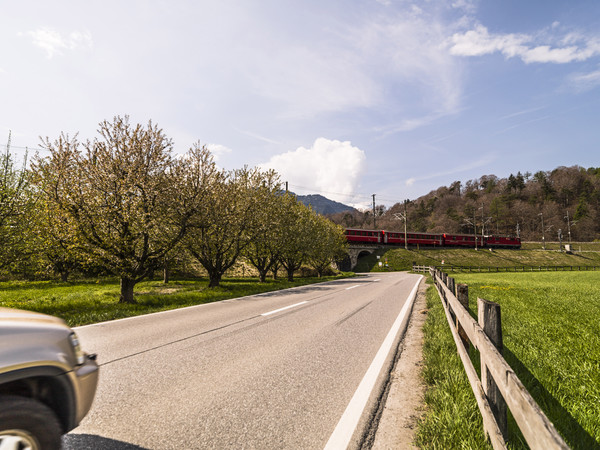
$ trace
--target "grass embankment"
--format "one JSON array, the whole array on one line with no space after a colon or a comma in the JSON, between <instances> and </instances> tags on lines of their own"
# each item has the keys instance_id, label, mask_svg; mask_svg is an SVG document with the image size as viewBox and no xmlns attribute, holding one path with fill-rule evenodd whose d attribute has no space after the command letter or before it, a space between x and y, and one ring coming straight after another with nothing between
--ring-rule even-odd
<instances>
[{"instance_id":1,"label":"grass embankment","mask_svg":"<svg viewBox=\"0 0 600 450\"><path fill-rule=\"evenodd\" d=\"M470 309L472 316L476 316L476 300L478 296L501 304L504 347L504 357L571 448L580 449L600 448L600 281L600 272L546 272L542 273L459 274L454 279L469 285ZM463 372L462 377L455 373L458 359L437 294L430 292L430 314L425 328L426 334L425 356L426 360L425 377L430 386L427 396L428 411L418 431L418 442L425 447L449 448L455 447L487 448L487 443L473 443L482 440L480 416L472 412L476 404ZM511 448L525 448L515 424L509 421ZM465 395L470 397L469 406L462 406ZM437 445L427 442L439 442L441 435L445 440ZM468 436L464 437L465 430L469 430ZM451 440L446 436L457 437Z\"/></svg>"},{"instance_id":2,"label":"grass embankment","mask_svg":"<svg viewBox=\"0 0 600 450\"><path fill-rule=\"evenodd\" d=\"M158 281L145 281L137 284L135 290L136 304L118 304L120 288L118 280L82 281L64 283L52 281L28 282L0 282L0 307L6 307L37 311L63 318L71 326L76 326L139 315L261 293L346 277L351 274L345 273L334 277L312 278L296 278L294 282L289 282L285 279L269 280L265 283L260 283L256 278L232 278L224 279L219 288L208 288L208 279L196 279L173 281L168 284Z\"/></svg>"},{"instance_id":3,"label":"grass embankment","mask_svg":"<svg viewBox=\"0 0 600 450\"><path fill-rule=\"evenodd\" d=\"M540 248L526 248L518 250L498 249L491 251L487 249L465 249L447 248L435 249L431 248L423 249L405 249L401 248L389 249L382 249L371 255L360 258L358 266L354 269L358 272L373 271L388 271L411 270L413 264L442 266L442 261L446 271L451 271L453 266L460 267L472 267L475 271L479 268L503 268L520 267L535 268L553 266L573 266L600 267L600 251L585 250L581 252L577 251L571 254L558 251L558 243L555 250L550 249L551 245L547 243L547 251L542 250L540 244L535 244ZM597 248L594 243L589 243L589 248ZM378 262L383 262L382 268L378 266ZM573 244L574 249L578 248L579 244ZM387 260L388 267L384 266Z\"/></svg>"}]
</instances>

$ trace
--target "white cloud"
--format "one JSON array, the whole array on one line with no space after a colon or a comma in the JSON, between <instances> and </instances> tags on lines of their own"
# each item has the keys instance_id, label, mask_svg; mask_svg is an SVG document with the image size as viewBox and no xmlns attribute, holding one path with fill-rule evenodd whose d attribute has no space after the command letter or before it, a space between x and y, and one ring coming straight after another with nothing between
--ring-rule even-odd
<instances>
[{"instance_id":1,"label":"white cloud","mask_svg":"<svg viewBox=\"0 0 600 450\"><path fill-rule=\"evenodd\" d=\"M348 141L330 140L320 136L310 148L301 147L293 151L273 156L268 162L260 166L264 168L272 168L280 174L282 181L288 181L292 187L308 188L307 193L321 193L331 199L344 202L353 196L357 184L364 169L366 161L366 156L364 151L354 146Z\"/></svg>"},{"instance_id":2,"label":"white cloud","mask_svg":"<svg viewBox=\"0 0 600 450\"><path fill-rule=\"evenodd\" d=\"M477 6L478 2L477 0L454 0L451 5L453 8L462 10L469 13L473 13L477 10Z\"/></svg>"},{"instance_id":3,"label":"white cloud","mask_svg":"<svg viewBox=\"0 0 600 450\"><path fill-rule=\"evenodd\" d=\"M439 19L435 11L414 7L384 16L378 16L367 19L352 30L348 31L347 35L365 72L369 75L377 87L374 92L379 96L373 99L374 104L386 119L386 123L376 126L374 130L380 132L385 136L399 132L409 131L429 124L443 117L457 113L461 108L461 99L463 92L462 67L447 51L445 44L448 33L448 25Z\"/></svg>"},{"instance_id":4,"label":"white cloud","mask_svg":"<svg viewBox=\"0 0 600 450\"><path fill-rule=\"evenodd\" d=\"M88 31L74 31L65 36L57 31L47 27L36 30L18 34L22 36L29 36L32 40L33 44L39 47L45 51L47 58L51 58L62 53L63 50L72 50L84 48L91 48L93 44L91 33Z\"/></svg>"},{"instance_id":5,"label":"white cloud","mask_svg":"<svg viewBox=\"0 0 600 450\"><path fill-rule=\"evenodd\" d=\"M362 110L377 110L395 122L400 118L425 115L432 111L453 114L459 104L462 91L462 81L459 65L443 45L448 35L447 27L433 5L425 8L391 2L387 8L377 8L362 15L342 13L340 18L328 20L323 15L303 17L308 22L301 32L301 38L291 33L297 27L289 26L274 38L273 29L283 28L281 24L263 23L264 17L258 15L254 18L260 25L258 31L232 44L234 58L218 62L219 67L235 64L232 70L244 75L243 83L258 97L267 100L277 111L276 119L312 119L315 115ZM230 70L225 67L222 72L226 73ZM415 112L415 102L419 109Z\"/></svg>"},{"instance_id":6,"label":"white cloud","mask_svg":"<svg viewBox=\"0 0 600 450\"><path fill-rule=\"evenodd\" d=\"M392 4L391 0L375 0L376 2L381 4L386 7L391 5Z\"/></svg>"},{"instance_id":7,"label":"white cloud","mask_svg":"<svg viewBox=\"0 0 600 450\"><path fill-rule=\"evenodd\" d=\"M529 39L527 36L514 34L496 35L490 35L486 27L481 25L477 25L474 30L470 30L462 34L456 32L450 39L452 44L450 48L450 53L454 55L467 56L478 56L496 52L500 52L509 57L514 56L526 50L525 44Z\"/></svg>"},{"instance_id":8,"label":"white cloud","mask_svg":"<svg viewBox=\"0 0 600 450\"><path fill-rule=\"evenodd\" d=\"M409 178L404 182L406 186L410 187L417 183L433 179L444 177L487 166L497 159L496 155L492 154L487 154L478 159L477 159L472 162L453 167L448 167L447 170L439 172L431 172L419 177L413 177Z\"/></svg>"},{"instance_id":9,"label":"white cloud","mask_svg":"<svg viewBox=\"0 0 600 450\"><path fill-rule=\"evenodd\" d=\"M600 40L594 36L590 37L582 36L575 33L569 33L561 39L557 39L550 36L545 39L558 42L558 46L551 46L552 42L548 43L536 43L541 38L525 34L491 34L485 26L478 24L474 29L461 33L455 33L449 40L451 54L461 56L479 56L499 52L507 58L517 57L526 63L554 63L561 64L578 61L583 61L600 54ZM555 22L551 28L555 29L559 26ZM546 36L544 32L540 36Z\"/></svg>"},{"instance_id":10,"label":"white cloud","mask_svg":"<svg viewBox=\"0 0 600 450\"><path fill-rule=\"evenodd\" d=\"M220 158L224 155L231 153L232 151L231 149L225 146L218 144L207 144L206 146L211 153L213 157L215 162L218 162Z\"/></svg>"},{"instance_id":11,"label":"white cloud","mask_svg":"<svg viewBox=\"0 0 600 450\"><path fill-rule=\"evenodd\" d=\"M600 85L600 69L592 72L586 73L580 73L572 74L569 78L569 83L575 90L579 92L583 92L591 90Z\"/></svg>"}]
</instances>

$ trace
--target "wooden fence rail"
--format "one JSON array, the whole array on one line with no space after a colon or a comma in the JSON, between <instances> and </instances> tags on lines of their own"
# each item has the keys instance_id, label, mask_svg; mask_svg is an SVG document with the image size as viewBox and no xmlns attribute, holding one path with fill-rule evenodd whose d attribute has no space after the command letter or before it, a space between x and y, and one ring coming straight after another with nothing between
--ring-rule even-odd
<instances>
[{"instance_id":1,"label":"wooden fence rail","mask_svg":"<svg viewBox=\"0 0 600 450\"><path fill-rule=\"evenodd\" d=\"M531 449L565 449L569 448L511 368L501 355L502 346L499 305L482 299L478 299L478 321L474 320L468 311L468 289L466 285L455 285L454 279L438 269L431 267L429 269L443 304L453 337L483 418L484 429L495 449L506 449L506 406L510 410L526 441ZM479 351L482 368L482 380L480 381L468 353L469 343Z\"/></svg>"}]
</instances>

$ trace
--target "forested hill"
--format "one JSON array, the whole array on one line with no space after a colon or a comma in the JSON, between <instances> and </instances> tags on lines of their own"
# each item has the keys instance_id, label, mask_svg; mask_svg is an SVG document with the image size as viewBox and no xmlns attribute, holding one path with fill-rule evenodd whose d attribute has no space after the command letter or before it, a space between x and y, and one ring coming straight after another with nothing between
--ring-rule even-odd
<instances>
[{"instance_id":1,"label":"forested hill","mask_svg":"<svg viewBox=\"0 0 600 450\"><path fill-rule=\"evenodd\" d=\"M568 240L569 227L573 241L590 241L600 238L600 168L573 167L559 167L551 171L543 171L512 174L507 178L499 178L494 175L487 175L463 183L456 181L449 186L442 187L406 204L408 230L414 231L473 233L473 222L477 227L477 234L481 233L482 223L485 227L485 234L519 234L523 240L541 240L543 223L545 240L558 241L558 231L562 230L564 241ZM405 226L400 213L404 213L405 203L398 203L388 209L382 206L376 208L376 229L403 230ZM373 228L373 212L341 213L330 216L335 222L347 227Z\"/></svg>"},{"instance_id":2,"label":"forested hill","mask_svg":"<svg viewBox=\"0 0 600 450\"><path fill-rule=\"evenodd\" d=\"M311 195L296 195L297 199L306 206L309 206L316 212L323 215L328 215L343 212L357 212L357 210L350 206L328 199L320 194L315 194Z\"/></svg>"}]
</instances>

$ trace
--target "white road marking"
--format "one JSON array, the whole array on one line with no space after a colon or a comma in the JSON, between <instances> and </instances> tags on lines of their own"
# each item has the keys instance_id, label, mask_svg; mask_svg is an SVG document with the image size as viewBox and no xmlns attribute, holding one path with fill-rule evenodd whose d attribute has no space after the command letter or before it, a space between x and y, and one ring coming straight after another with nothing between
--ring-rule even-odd
<instances>
[{"instance_id":1,"label":"white road marking","mask_svg":"<svg viewBox=\"0 0 600 450\"><path fill-rule=\"evenodd\" d=\"M380 281L380 279L379 279L375 279L371 281L376 282Z\"/></svg>"},{"instance_id":2,"label":"white road marking","mask_svg":"<svg viewBox=\"0 0 600 450\"><path fill-rule=\"evenodd\" d=\"M337 450L346 449L348 446L366 406L379 374L381 371L394 342L397 334L407 318L408 312L411 308L414 301L419 284L423 277L421 276L416 283L393 325L363 378L325 447L325 450Z\"/></svg>"},{"instance_id":3,"label":"white road marking","mask_svg":"<svg viewBox=\"0 0 600 450\"><path fill-rule=\"evenodd\" d=\"M345 288L345 290L348 290L356 288L362 286L360 285L353 285L353 286Z\"/></svg>"},{"instance_id":4,"label":"white road marking","mask_svg":"<svg viewBox=\"0 0 600 450\"><path fill-rule=\"evenodd\" d=\"M298 303L281 308L265 313L261 314L261 316L266 316L280 312L285 310L290 309L303 304L308 303L308 301L303 301Z\"/></svg>"}]
</instances>

